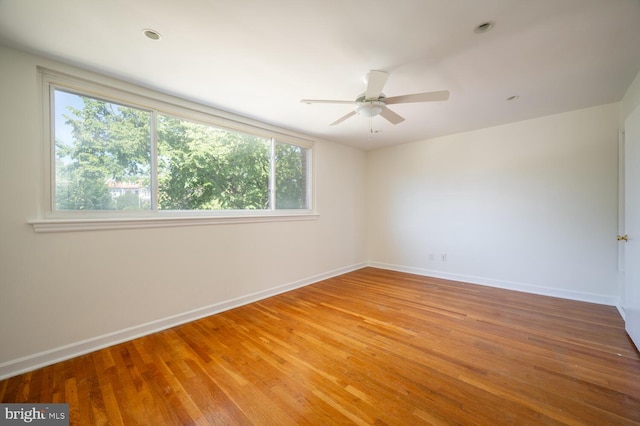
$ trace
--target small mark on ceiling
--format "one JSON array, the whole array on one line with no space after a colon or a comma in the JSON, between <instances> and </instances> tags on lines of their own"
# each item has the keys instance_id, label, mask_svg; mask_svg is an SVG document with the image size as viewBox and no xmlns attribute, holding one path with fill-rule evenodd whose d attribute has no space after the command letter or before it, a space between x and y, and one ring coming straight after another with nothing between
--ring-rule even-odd
<instances>
[{"instance_id":1,"label":"small mark on ceiling","mask_svg":"<svg viewBox=\"0 0 640 426\"><path fill-rule=\"evenodd\" d=\"M157 41L161 39L161 35L158 31L151 29L143 29L143 34L148 38L152 40Z\"/></svg>"},{"instance_id":2,"label":"small mark on ceiling","mask_svg":"<svg viewBox=\"0 0 640 426\"><path fill-rule=\"evenodd\" d=\"M495 23L491 21L487 21L482 23L475 27L474 32L477 34L482 34L488 32L494 27Z\"/></svg>"}]
</instances>

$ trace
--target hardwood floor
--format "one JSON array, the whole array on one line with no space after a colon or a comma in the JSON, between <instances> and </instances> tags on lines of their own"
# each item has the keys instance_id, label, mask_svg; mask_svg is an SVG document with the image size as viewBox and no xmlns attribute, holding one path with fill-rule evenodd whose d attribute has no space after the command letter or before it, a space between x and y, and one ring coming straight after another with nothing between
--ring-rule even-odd
<instances>
[{"instance_id":1,"label":"hardwood floor","mask_svg":"<svg viewBox=\"0 0 640 426\"><path fill-rule=\"evenodd\" d=\"M557 299L370 268L366 268L284 294L44 368L0 382L1 402L69 402L71 424L155 425L186 424L347 424L406 425L423 424L504 425L570 424L617 425L640 424L640 356L625 333L622 319L613 307Z\"/></svg>"}]
</instances>

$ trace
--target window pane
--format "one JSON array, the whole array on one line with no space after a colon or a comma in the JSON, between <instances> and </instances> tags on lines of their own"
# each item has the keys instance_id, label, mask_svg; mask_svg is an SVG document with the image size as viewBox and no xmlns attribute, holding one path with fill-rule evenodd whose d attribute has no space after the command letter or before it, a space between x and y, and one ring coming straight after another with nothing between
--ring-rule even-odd
<instances>
[{"instance_id":1,"label":"window pane","mask_svg":"<svg viewBox=\"0 0 640 426\"><path fill-rule=\"evenodd\" d=\"M160 210L260 210L269 209L270 142L266 139L164 115L158 115L158 201Z\"/></svg>"},{"instance_id":2,"label":"window pane","mask_svg":"<svg viewBox=\"0 0 640 426\"><path fill-rule=\"evenodd\" d=\"M55 89L54 96L55 161L55 209L60 210L136 210L151 208L150 198L150 158L151 148L150 125L151 116L150 112Z\"/></svg>"},{"instance_id":3,"label":"window pane","mask_svg":"<svg viewBox=\"0 0 640 426\"><path fill-rule=\"evenodd\" d=\"M307 169L308 149L298 146L278 142L275 147L276 151L275 155L276 161L275 167L276 183L276 209L308 209L307 184Z\"/></svg>"}]
</instances>

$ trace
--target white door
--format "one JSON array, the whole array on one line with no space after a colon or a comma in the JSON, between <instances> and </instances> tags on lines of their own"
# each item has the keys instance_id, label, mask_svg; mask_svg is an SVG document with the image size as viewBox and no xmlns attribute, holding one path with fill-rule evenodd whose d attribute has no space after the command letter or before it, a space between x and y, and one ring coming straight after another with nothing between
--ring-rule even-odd
<instances>
[{"instance_id":1,"label":"white door","mask_svg":"<svg viewBox=\"0 0 640 426\"><path fill-rule=\"evenodd\" d=\"M625 122L625 196L625 232L627 236L627 242L623 241L625 254L625 283L624 306L626 330L638 349L640 349L640 105L629 116Z\"/></svg>"}]
</instances>

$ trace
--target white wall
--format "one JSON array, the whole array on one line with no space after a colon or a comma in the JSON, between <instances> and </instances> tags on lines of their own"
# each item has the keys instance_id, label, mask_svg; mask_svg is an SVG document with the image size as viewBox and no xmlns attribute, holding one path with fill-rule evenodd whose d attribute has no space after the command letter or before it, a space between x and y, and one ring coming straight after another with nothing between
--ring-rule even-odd
<instances>
[{"instance_id":1,"label":"white wall","mask_svg":"<svg viewBox=\"0 0 640 426\"><path fill-rule=\"evenodd\" d=\"M611 104L484 129L370 152L368 159L369 260L376 266L533 292L611 304L617 302L617 176L618 104ZM447 255L447 261L440 260L443 253Z\"/></svg>"},{"instance_id":2,"label":"white wall","mask_svg":"<svg viewBox=\"0 0 640 426\"><path fill-rule=\"evenodd\" d=\"M179 321L218 307L226 307L268 294L279 286L294 287L361 266L366 260L365 181L366 156L363 152L335 144L320 142L316 144L316 182L319 219L310 221L202 226L190 227L38 234L26 221L37 218L43 174L43 161L36 65L44 65L54 69L57 65L41 58L0 47L0 230L0 377L68 356Z\"/></svg>"}]
</instances>

